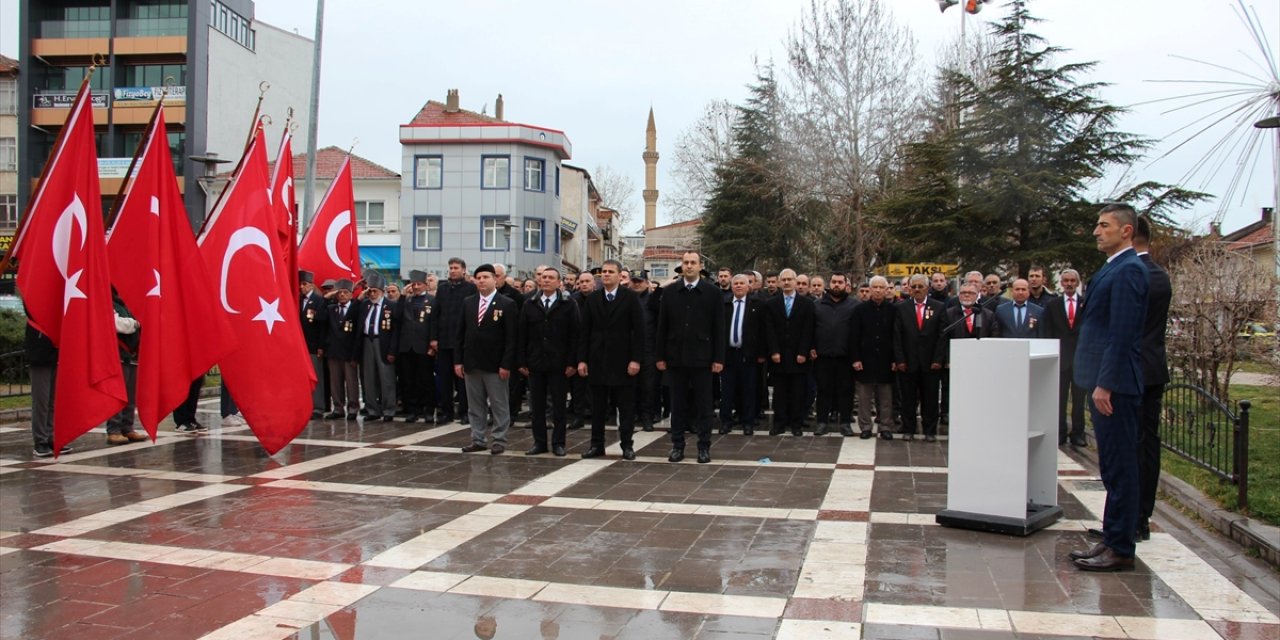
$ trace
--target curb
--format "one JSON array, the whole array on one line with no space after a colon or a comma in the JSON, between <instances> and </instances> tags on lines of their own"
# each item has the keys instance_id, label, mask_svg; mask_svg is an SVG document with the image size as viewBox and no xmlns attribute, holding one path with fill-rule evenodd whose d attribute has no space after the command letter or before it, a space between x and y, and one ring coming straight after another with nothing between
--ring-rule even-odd
<instances>
[{"instance_id":1,"label":"curb","mask_svg":"<svg viewBox=\"0 0 1280 640\"><path fill-rule=\"evenodd\" d=\"M1190 484L1168 473L1161 471L1158 490L1166 494L1166 499L1172 500L1196 515L1209 527L1246 549L1257 553L1259 558L1274 568L1280 569L1280 527L1269 525L1255 519L1232 512L1217 505L1214 501ZM1091 446L1086 448L1073 448L1074 453L1086 459L1095 470L1098 466L1096 443L1088 431Z\"/></svg>"}]
</instances>

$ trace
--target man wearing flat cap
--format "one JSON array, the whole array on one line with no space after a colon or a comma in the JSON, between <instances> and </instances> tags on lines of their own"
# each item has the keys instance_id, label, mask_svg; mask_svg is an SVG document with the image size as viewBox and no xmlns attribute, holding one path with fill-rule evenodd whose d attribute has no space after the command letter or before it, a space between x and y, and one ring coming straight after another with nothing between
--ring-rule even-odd
<instances>
[{"instance_id":1,"label":"man wearing flat cap","mask_svg":"<svg viewBox=\"0 0 1280 640\"><path fill-rule=\"evenodd\" d=\"M338 419L357 420L359 408L359 376L360 347L358 324L359 318L358 305L352 301L353 282L343 278L335 283L334 303L329 306L327 312L327 336L323 354L327 360L330 384L330 394L333 401L333 410L325 415L325 419Z\"/></svg>"},{"instance_id":2,"label":"man wearing flat cap","mask_svg":"<svg viewBox=\"0 0 1280 640\"><path fill-rule=\"evenodd\" d=\"M496 273L492 265L484 264L476 268L474 276L477 293L466 298L461 303L457 344L457 361L454 366L454 374L465 382L473 443L461 449L466 454L486 449L486 433L489 414L493 415L491 454L504 454L507 443L506 435L511 423L508 381L516 362L518 310L514 301L497 293Z\"/></svg>"},{"instance_id":3,"label":"man wearing flat cap","mask_svg":"<svg viewBox=\"0 0 1280 640\"><path fill-rule=\"evenodd\" d=\"M407 414L406 422L415 422L420 418L428 422L433 422L436 403L435 376L435 349L431 344L435 338L439 316L435 309L436 298L427 292L427 273L414 269L410 274L410 282L405 288L397 309L396 318L398 341L398 363L401 367L404 409ZM452 377L444 383L452 385Z\"/></svg>"},{"instance_id":4,"label":"man wearing flat cap","mask_svg":"<svg viewBox=\"0 0 1280 640\"><path fill-rule=\"evenodd\" d=\"M314 284L314 275L311 271L299 270L300 301L299 306L299 318L317 383L314 387L312 395L313 406L312 419L320 419L327 410L327 373L322 354L327 334L327 320L326 303Z\"/></svg>"},{"instance_id":5,"label":"man wearing flat cap","mask_svg":"<svg viewBox=\"0 0 1280 640\"><path fill-rule=\"evenodd\" d=\"M397 404L395 366L398 353L397 336L399 326L395 319L395 306L385 298L385 279L378 272L366 272L365 277L367 298L362 303L360 309L361 371L365 393L365 404L370 420L380 417L384 423L394 421Z\"/></svg>"}]
</instances>

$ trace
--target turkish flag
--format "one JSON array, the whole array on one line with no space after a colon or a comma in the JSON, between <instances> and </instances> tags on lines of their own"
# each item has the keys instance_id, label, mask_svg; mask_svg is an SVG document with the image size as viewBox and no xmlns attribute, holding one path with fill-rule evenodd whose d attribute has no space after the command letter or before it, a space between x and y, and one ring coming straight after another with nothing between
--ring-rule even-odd
<instances>
[{"instance_id":1,"label":"turkish flag","mask_svg":"<svg viewBox=\"0 0 1280 640\"><path fill-rule=\"evenodd\" d=\"M28 211L26 223L14 244L13 254L20 262L16 281L28 310L29 322L59 348L54 407L54 453L121 410L128 403L116 337L103 228L92 110L87 83L81 86Z\"/></svg>"},{"instance_id":2,"label":"turkish flag","mask_svg":"<svg viewBox=\"0 0 1280 640\"><path fill-rule=\"evenodd\" d=\"M357 234L353 219L354 201L349 155L344 161L320 204L298 251L298 263L300 267L313 273L318 284L329 279L341 279L360 280L361 267Z\"/></svg>"},{"instance_id":3,"label":"turkish flag","mask_svg":"<svg viewBox=\"0 0 1280 640\"><path fill-rule=\"evenodd\" d=\"M298 258L297 223L291 141L291 135L287 127L283 134L271 182L273 217L277 225L277 234L281 252L280 259L282 268L290 274L291 290L298 290ZM297 297L291 297L291 303L296 312Z\"/></svg>"},{"instance_id":4,"label":"turkish flag","mask_svg":"<svg viewBox=\"0 0 1280 640\"><path fill-rule=\"evenodd\" d=\"M290 300L298 291L289 289L289 278L279 265L280 250L272 212L263 132L259 128L198 241L201 255L210 272L217 275L215 289L220 312L229 321L238 340L235 349L219 362L223 379L247 422L268 453L274 455L300 433L309 420L312 409L311 395L315 378L297 315L289 313Z\"/></svg>"},{"instance_id":5,"label":"turkish flag","mask_svg":"<svg viewBox=\"0 0 1280 640\"><path fill-rule=\"evenodd\" d=\"M113 284L141 326L136 398L140 422L154 441L159 422L185 400L191 381L203 375L232 349L234 338L229 325L209 292L216 283L197 252L195 238L176 183L161 105L138 153L136 172L106 241Z\"/></svg>"}]
</instances>

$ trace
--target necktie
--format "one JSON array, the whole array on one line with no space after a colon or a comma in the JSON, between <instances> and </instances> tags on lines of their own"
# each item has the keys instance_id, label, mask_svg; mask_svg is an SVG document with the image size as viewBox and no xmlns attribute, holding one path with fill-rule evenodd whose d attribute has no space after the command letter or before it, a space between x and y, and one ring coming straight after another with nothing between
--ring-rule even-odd
<instances>
[{"instance_id":1,"label":"necktie","mask_svg":"<svg viewBox=\"0 0 1280 640\"><path fill-rule=\"evenodd\" d=\"M375 303L371 309L368 320L366 333L370 336L376 336L378 327L377 323L377 319L379 315L380 304Z\"/></svg>"},{"instance_id":2,"label":"necktie","mask_svg":"<svg viewBox=\"0 0 1280 640\"><path fill-rule=\"evenodd\" d=\"M785 306L785 314L789 319L792 309L793 297L789 296L784 298Z\"/></svg>"},{"instance_id":3,"label":"necktie","mask_svg":"<svg viewBox=\"0 0 1280 640\"><path fill-rule=\"evenodd\" d=\"M481 297L479 303L477 321L477 327L481 323L484 317L488 307L488 302L487 298Z\"/></svg>"},{"instance_id":4,"label":"necktie","mask_svg":"<svg viewBox=\"0 0 1280 640\"><path fill-rule=\"evenodd\" d=\"M615 294L611 292L610 292L606 294L606 298L607 302L612 302L614 299Z\"/></svg>"},{"instance_id":5,"label":"necktie","mask_svg":"<svg viewBox=\"0 0 1280 640\"><path fill-rule=\"evenodd\" d=\"M742 300L735 300L735 308L733 322L732 344L735 348L741 346L741 332Z\"/></svg>"},{"instance_id":6,"label":"necktie","mask_svg":"<svg viewBox=\"0 0 1280 640\"><path fill-rule=\"evenodd\" d=\"M543 301L544 303L544 310L549 310L551 306L552 300L548 297L544 297Z\"/></svg>"},{"instance_id":7,"label":"necktie","mask_svg":"<svg viewBox=\"0 0 1280 640\"><path fill-rule=\"evenodd\" d=\"M968 308L970 309L966 309L966 324L968 332L972 333L973 329L973 313L972 308Z\"/></svg>"},{"instance_id":8,"label":"necktie","mask_svg":"<svg viewBox=\"0 0 1280 640\"><path fill-rule=\"evenodd\" d=\"M1069 328L1074 328L1075 311L1076 313L1075 306L1074 296L1067 297L1067 316Z\"/></svg>"},{"instance_id":9,"label":"necktie","mask_svg":"<svg viewBox=\"0 0 1280 640\"><path fill-rule=\"evenodd\" d=\"M918 330L922 330L923 328L924 317L923 315L924 303L920 302L916 302L916 310Z\"/></svg>"},{"instance_id":10,"label":"necktie","mask_svg":"<svg viewBox=\"0 0 1280 640\"><path fill-rule=\"evenodd\" d=\"M1025 305L1015 305L1015 324L1018 326L1022 326L1024 322L1025 310Z\"/></svg>"},{"instance_id":11,"label":"necktie","mask_svg":"<svg viewBox=\"0 0 1280 640\"><path fill-rule=\"evenodd\" d=\"M344 317L345 318L347 311L347 305L344 304L339 307L340 311L340 315Z\"/></svg>"},{"instance_id":12,"label":"necktie","mask_svg":"<svg viewBox=\"0 0 1280 640\"><path fill-rule=\"evenodd\" d=\"M692 284L687 284L686 287L688 291L693 291L694 289L694 285Z\"/></svg>"}]
</instances>

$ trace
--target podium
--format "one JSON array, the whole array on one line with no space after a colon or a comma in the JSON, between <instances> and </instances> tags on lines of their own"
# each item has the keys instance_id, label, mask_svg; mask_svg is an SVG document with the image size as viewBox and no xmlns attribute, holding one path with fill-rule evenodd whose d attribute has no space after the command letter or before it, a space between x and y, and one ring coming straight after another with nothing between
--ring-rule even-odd
<instances>
[{"instance_id":1,"label":"podium","mask_svg":"<svg viewBox=\"0 0 1280 640\"><path fill-rule=\"evenodd\" d=\"M939 525L1025 536L1060 519L1063 512L1057 501L1059 343L1056 339L967 339L951 341L949 447L947 508L936 514Z\"/></svg>"}]
</instances>

